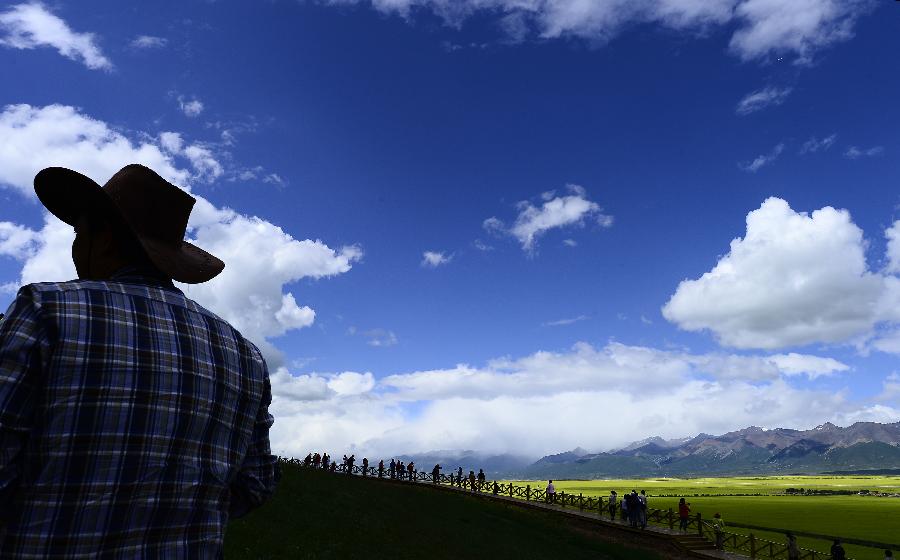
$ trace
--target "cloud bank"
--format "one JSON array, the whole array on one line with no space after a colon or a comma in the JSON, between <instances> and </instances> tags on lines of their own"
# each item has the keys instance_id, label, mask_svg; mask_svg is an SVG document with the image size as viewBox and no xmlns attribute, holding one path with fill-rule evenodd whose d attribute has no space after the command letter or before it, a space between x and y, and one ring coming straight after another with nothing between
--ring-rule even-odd
<instances>
[{"instance_id":1,"label":"cloud bank","mask_svg":"<svg viewBox=\"0 0 900 560\"><path fill-rule=\"evenodd\" d=\"M326 0L329 4L341 6L352 4L368 5L379 11L412 20L418 10L425 10L441 17L448 26L458 27L475 14L495 17L507 41L544 40L573 37L597 45L605 45L629 28L641 25L653 25L696 36L703 36L714 30L735 28L729 42L728 51L743 60L768 60L778 56L790 56L796 64L809 64L817 52L834 44L850 39L857 19L875 7L872 0L794 0L787 2L772 0L522 0Z\"/></svg>"}]
</instances>

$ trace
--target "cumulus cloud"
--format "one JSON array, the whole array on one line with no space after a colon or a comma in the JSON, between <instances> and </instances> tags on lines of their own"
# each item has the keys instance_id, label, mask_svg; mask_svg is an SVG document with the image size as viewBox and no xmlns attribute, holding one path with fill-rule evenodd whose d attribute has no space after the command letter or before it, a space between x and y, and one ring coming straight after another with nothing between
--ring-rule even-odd
<instances>
[{"instance_id":1,"label":"cumulus cloud","mask_svg":"<svg viewBox=\"0 0 900 560\"><path fill-rule=\"evenodd\" d=\"M151 49L162 48L166 46L168 42L167 38L145 35L139 35L132 40L130 44L133 48L142 49Z\"/></svg>"},{"instance_id":2,"label":"cumulus cloud","mask_svg":"<svg viewBox=\"0 0 900 560\"><path fill-rule=\"evenodd\" d=\"M849 159L858 159L864 157L873 157L883 154L884 150L883 146L876 146L865 149L855 146L851 146L844 152L844 156Z\"/></svg>"},{"instance_id":3,"label":"cumulus cloud","mask_svg":"<svg viewBox=\"0 0 900 560\"><path fill-rule=\"evenodd\" d=\"M569 194L559 196L553 191L543 193L541 197L544 202L538 207L527 201L523 201L518 204L519 213L514 223L508 227L498 218L492 217L485 220L482 225L488 232L509 234L517 238L525 251L532 251L538 238L549 230L574 226L583 226L587 218L593 218L600 227L612 227L613 217L602 212L602 208L595 202L589 200L585 189L578 185L571 184L566 186Z\"/></svg>"},{"instance_id":4,"label":"cumulus cloud","mask_svg":"<svg viewBox=\"0 0 900 560\"><path fill-rule=\"evenodd\" d=\"M0 222L0 255L11 257L18 260L22 260L34 253L38 241L38 237L34 231L28 228L9 222Z\"/></svg>"},{"instance_id":5,"label":"cumulus cloud","mask_svg":"<svg viewBox=\"0 0 900 560\"><path fill-rule=\"evenodd\" d=\"M346 273L363 255L358 246L332 248L319 240L298 240L275 225L261 218L243 215L231 209L217 207L201 196L194 194L197 199L188 227L189 239L223 259L227 266L220 275L205 284L181 286L188 295L232 323L246 336L260 346L273 369L281 365L283 358L269 340L313 323L316 313L307 306L298 305L293 293L285 290L285 286L305 278L320 279ZM75 108L56 105L40 108L18 105L6 107L0 117L0 183L16 190L28 197L33 197L32 180L37 171L46 166L61 165L78 170L101 184L127 163L143 163L176 185L187 186L193 181L206 179L217 174L210 163L200 166L195 159L212 157L201 148L193 153L179 133L165 132L155 139L147 134L137 135L145 140L136 142L100 121L81 114ZM38 229L7 222L0 224L0 253L22 261L19 283L72 279L76 274L69 254L74 234L71 228L46 212L43 225ZM184 168L182 161L194 167L194 173Z\"/></svg>"},{"instance_id":6,"label":"cumulus cloud","mask_svg":"<svg viewBox=\"0 0 900 560\"><path fill-rule=\"evenodd\" d=\"M744 60L766 60L775 55L791 55L798 64L809 63L819 50L852 37L856 20L875 5L871 0L799 0L788 2L773 0L617 0L591 2L578 0L331 0L333 5L368 4L385 13L397 14L411 21L415 9L426 9L438 15L450 26L459 28L470 16L483 14L499 17L498 26L504 35L503 41L517 43L531 39L540 40L572 37L584 40L595 46L604 45L628 28L644 24L655 25L700 37L717 28L736 28L730 40L729 51Z\"/></svg>"},{"instance_id":7,"label":"cumulus cloud","mask_svg":"<svg viewBox=\"0 0 900 560\"><path fill-rule=\"evenodd\" d=\"M684 329L692 331L710 330L722 344L740 348L776 348L820 342L842 343L870 335L879 320L893 320L890 300L896 297L895 281L869 270L865 256L866 244L861 230L853 222L848 211L826 207L811 213L793 211L785 200L772 197L747 215L745 236L732 240L729 252L710 270L697 279L682 281L662 310L664 316Z\"/></svg>"},{"instance_id":8,"label":"cumulus cloud","mask_svg":"<svg viewBox=\"0 0 900 560\"><path fill-rule=\"evenodd\" d=\"M425 251L423 254L423 258L420 265L427 268L436 268L442 265L448 264L452 260L453 256L451 255L447 256L444 252L432 251Z\"/></svg>"},{"instance_id":9,"label":"cumulus cloud","mask_svg":"<svg viewBox=\"0 0 900 560\"><path fill-rule=\"evenodd\" d=\"M740 100L736 107L736 114L744 116L762 110L768 107L782 105L792 91L791 87L779 88L772 85L767 87L750 93Z\"/></svg>"},{"instance_id":10,"label":"cumulus cloud","mask_svg":"<svg viewBox=\"0 0 900 560\"><path fill-rule=\"evenodd\" d=\"M195 98L191 99L188 99L183 96L178 96L179 107L185 116L192 118L199 116L204 111L204 104L199 100Z\"/></svg>"},{"instance_id":11,"label":"cumulus cloud","mask_svg":"<svg viewBox=\"0 0 900 560\"><path fill-rule=\"evenodd\" d=\"M276 399L279 420L273 433L273 449L301 457L314 448L383 455L439 449L473 449L538 456L580 446L604 450L654 434L675 438L707 431L720 433L752 424L766 426L813 426L827 419L900 417L899 412L887 406L877 411L861 409L840 393L794 388L788 380L802 370L813 375L845 371L847 366L836 361L805 355L767 355L694 354L612 343L600 348L580 342L568 350L557 352L540 351L518 358L497 358L480 367L463 364L450 368L399 373L374 381L357 374L351 377L353 390L341 395L327 390L339 382L334 375L314 374L285 379L301 397ZM620 416L637 409L649 412L613 431L608 430L608 418Z\"/></svg>"},{"instance_id":12,"label":"cumulus cloud","mask_svg":"<svg viewBox=\"0 0 900 560\"><path fill-rule=\"evenodd\" d=\"M104 56L92 33L79 33L72 30L65 21L51 12L39 1L14 5L0 13L0 45L17 49L32 49L45 46L55 48L62 56L82 63L90 69L112 70L113 66L110 60Z\"/></svg>"},{"instance_id":13,"label":"cumulus cloud","mask_svg":"<svg viewBox=\"0 0 900 560\"><path fill-rule=\"evenodd\" d=\"M76 169L102 184L125 163L140 163L152 168L175 184L187 184L194 174L180 166L179 161L171 156L172 152L162 142L158 143L147 137L135 141L101 121L82 114L74 107L55 104L42 107L19 104L5 106L0 114L0 186L12 187L28 197L33 196L32 181L36 171L47 166L61 166ZM169 137L170 146L176 141Z\"/></svg>"},{"instance_id":14,"label":"cumulus cloud","mask_svg":"<svg viewBox=\"0 0 900 560\"><path fill-rule=\"evenodd\" d=\"M779 143L767 154L763 154L756 157L752 162L739 164L739 168L747 172L754 173L763 167L772 164L780 155L784 149L784 143Z\"/></svg>"},{"instance_id":15,"label":"cumulus cloud","mask_svg":"<svg viewBox=\"0 0 900 560\"><path fill-rule=\"evenodd\" d=\"M834 133L830 135L821 139L821 140L814 136L802 144L799 154L815 153L819 151L826 151L833 145L838 135Z\"/></svg>"}]
</instances>

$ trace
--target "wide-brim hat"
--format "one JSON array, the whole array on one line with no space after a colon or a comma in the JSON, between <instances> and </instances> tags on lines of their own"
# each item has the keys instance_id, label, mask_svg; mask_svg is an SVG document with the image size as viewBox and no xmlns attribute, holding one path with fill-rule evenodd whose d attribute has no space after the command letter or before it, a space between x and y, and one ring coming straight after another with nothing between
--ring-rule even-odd
<instances>
[{"instance_id":1,"label":"wide-brim hat","mask_svg":"<svg viewBox=\"0 0 900 560\"><path fill-rule=\"evenodd\" d=\"M42 204L53 214L65 223L74 226L81 215L88 212L105 216L125 226L142 246L150 260L160 271L177 281L192 284L206 282L224 270L224 262L202 249L184 240L189 216L196 199L143 165L130 164L120 170L102 186L83 174L63 167L50 167L42 170L34 178L35 191Z\"/></svg>"}]
</instances>

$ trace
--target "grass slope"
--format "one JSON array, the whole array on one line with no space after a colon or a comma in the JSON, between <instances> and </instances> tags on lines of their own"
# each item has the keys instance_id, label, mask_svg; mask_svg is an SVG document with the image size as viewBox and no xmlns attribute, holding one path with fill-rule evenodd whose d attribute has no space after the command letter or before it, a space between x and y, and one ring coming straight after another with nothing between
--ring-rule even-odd
<instances>
[{"instance_id":1,"label":"grass slope","mask_svg":"<svg viewBox=\"0 0 900 560\"><path fill-rule=\"evenodd\" d=\"M274 499L260 509L229 524L225 539L225 557L229 559L254 558L347 558L434 559L449 558L536 559L545 560L549 558L657 560L654 554L602 541L586 531L574 528L561 515L523 509L470 496L401 484L395 484L307 470L285 464L283 478Z\"/></svg>"},{"instance_id":2,"label":"grass slope","mask_svg":"<svg viewBox=\"0 0 900 560\"><path fill-rule=\"evenodd\" d=\"M694 513L699 512L708 519L716 512L721 512L725 520L769 527L885 542L900 542L900 498L859 496L854 495L844 496L780 496L788 488L849 491L865 490L892 493L900 492L900 476L779 476L775 477L748 477L681 479L662 478L577 481L554 481L557 491L588 496L607 496L612 488L621 494L632 489L645 489L650 494L649 505L654 508L677 510L678 495L687 497ZM879 560L884 557L879 550L846 545L848 555L859 560ZM800 546L827 551L831 543L803 537L798 539ZM784 543L784 534L770 534L753 531L758 537ZM518 482L542 488L545 482ZM733 528L729 530L747 534L750 530ZM761 494L750 496L742 496L734 494Z\"/></svg>"}]
</instances>

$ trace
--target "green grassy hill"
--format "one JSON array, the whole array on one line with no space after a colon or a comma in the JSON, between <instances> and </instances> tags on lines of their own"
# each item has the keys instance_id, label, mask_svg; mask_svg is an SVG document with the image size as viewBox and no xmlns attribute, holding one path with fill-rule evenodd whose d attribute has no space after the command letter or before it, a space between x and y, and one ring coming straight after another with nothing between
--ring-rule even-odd
<instances>
[{"instance_id":1,"label":"green grassy hill","mask_svg":"<svg viewBox=\"0 0 900 560\"><path fill-rule=\"evenodd\" d=\"M225 540L226 559L259 558L322 558L459 559L472 558L545 560L549 558L659 560L654 553L602 541L592 530L574 525L562 515L524 509L471 496L402 484L376 481L302 469L292 465L284 465L283 479L275 496L269 503L244 518L232 521L228 527Z\"/></svg>"}]
</instances>

